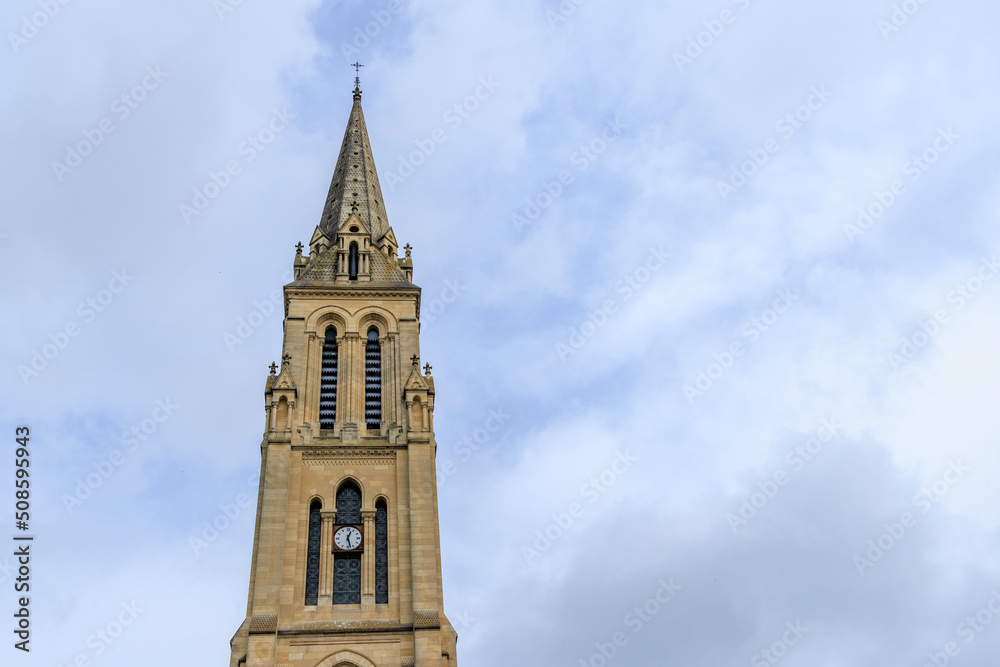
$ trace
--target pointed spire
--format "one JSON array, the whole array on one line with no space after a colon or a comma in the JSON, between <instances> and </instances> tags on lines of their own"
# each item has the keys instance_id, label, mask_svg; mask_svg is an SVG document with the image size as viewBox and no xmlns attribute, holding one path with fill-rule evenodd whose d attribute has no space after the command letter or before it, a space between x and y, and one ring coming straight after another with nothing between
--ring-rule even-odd
<instances>
[{"instance_id":1,"label":"pointed spire","mask_svg":"<svg viewBox=\"0 0 1000 667\"><path fill-rule=\"evenodd\" d=\"M360 80L356 77L352 108L320 223L321 230L332 240L336 239L338 230L351 214L357 214L369 229L374 245L389 229L384 204L362 110ZM361 67L360 63L355 63L356 68Z\"/></svg>"},{"instance_id":2,"label":"pointed spire","mask_svg":"<svg viewBox=\"0 0 1000 667\"><path fill-rule=\"evenodd\" d=\"M358 61L350 66L354 66L356 70L355 87L353 92L354 94L354 99L360 101L362 91L360 89L360 78L359 76L360 68L365 66Z\"/></svg>"}]
</instances>

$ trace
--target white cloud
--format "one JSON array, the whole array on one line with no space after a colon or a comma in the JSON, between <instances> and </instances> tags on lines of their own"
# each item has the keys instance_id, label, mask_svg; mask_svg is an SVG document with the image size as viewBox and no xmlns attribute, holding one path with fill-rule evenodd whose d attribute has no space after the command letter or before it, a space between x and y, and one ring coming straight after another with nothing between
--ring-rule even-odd
<instances>
[{"instance_id":1,"label":"white cloud","mask_svg":"<svg viewBox=\"0 0 1000 667\"><path fill-rule=\"evenodd\" d=\"M620 665L745 664L799 618L811 628L782 664L916 664L954 638L961 619L985 605L996 579L995 396L998 284L990 283L961 309L947 295L997 249L995 175L994 6L928 4L886 39L877 24L893 13L893 2L851 2L822 7L737 1L698 5L584 3L550 26L560 3L469 3L429 0L410 3L360 49L366 117L396 238L414 244L415 277L429 299L456 278L468 288L423 328L423 357L436 367L440 455L461 463L440 490L447 610L460 629L463 664L579 664L628 623L625 616L672 576L684 588L615 655ZM320 212L350 104L351 75L343 49L381 6L307 1L272 7L245 1L220 19L210 2L180 2L165 8L70 3L28 42L3 58L0 253L0 328L7 343L4 423L31 423L39 439L41 537L73 546L47 551L38 618L45 637L31 659L64 665L121 601L141 598L151 612L100 664L174 664L176 655L150 655L144 647L165 632L194 636L189 655L221 662L244 610L251 527L241 523L195 559L186 541L192 530L241 492L257 467L265 366L280 355L281 322L273 313L232 351L224 339L283 283L298 241L306 241ZM725 519L830 417L844 422L842 431L734 536ZM60 500L168 396L181 407L72 515ZM907 510L918 514L916 526L863 577L851 561ZM894 370L889 354L941 308L949 320L905 366ZM520 551L576 501L584 510L532 567ZM925 514L911 500L959 459L973 469ZM513 416L467 461L454 446L498 406ZM393 191L386 178L438 126L449 138ZM592 504L580 489L629 449L640 461ZM844 231L897 178L905 192L853 243ZM574 180L521 231L510 220L565 169ZM241 168L189 225L179 213L231 160ZM735 18L680 72L673 59L727 8ZM725 200L717 187L772 137L778 148ZM114 126L61 182L52 167L106 120ZM79 308L123 268L136 278L90 319ZM789 136L777 124L823 85L834 94ZM919 178L904 169L950 126L959 137ZM285 108L295 118L251 159L240 146ZM168 73L124 118L113 105L157 67ZM998 647L986 631L961 644L963 665L986 665ZM643 266L652 246L671 256L626 297L619 282ZM592 159L579 155L614 117L628 127ZM475 93L483 77L500 83L456 124L446 113ZM800 297L765 330L758 326L782 288ZM60 349L26 385L17 372L48 344ZM38 4L22 1L6 9L0 24L15 32ZM719 376L690 403L682 391L702 374ZM562 361L556 347L577 332L586 343ZM59 348L68 324L80 330ZM744 351L722 362L735 341Z\"/></svg>"}]
</instances>

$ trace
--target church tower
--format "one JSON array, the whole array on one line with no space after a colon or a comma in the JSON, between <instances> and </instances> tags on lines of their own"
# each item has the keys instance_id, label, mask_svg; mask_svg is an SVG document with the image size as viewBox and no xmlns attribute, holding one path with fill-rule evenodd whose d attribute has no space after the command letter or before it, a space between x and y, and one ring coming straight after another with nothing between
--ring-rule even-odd
<instances>
[{"instance_id":1,"label":"church tower","mask_svg":"<svg viewBox=\"0 0 1000 667\"><path fill-rule=\"evenodd\" d=\"M273 363L264 390L266 416L246 618L231 641L231 667L455 667L457 636L444 614L437 502L433 418L435 391L429 365L419 368L420 288L413 284L410 246L399 259L397 240L388 222L356 85L352 108L322 216L304 255L301 243L294 258L294 281L284 287L284 340L280 366Z\"/></svg>"}]
</instances>

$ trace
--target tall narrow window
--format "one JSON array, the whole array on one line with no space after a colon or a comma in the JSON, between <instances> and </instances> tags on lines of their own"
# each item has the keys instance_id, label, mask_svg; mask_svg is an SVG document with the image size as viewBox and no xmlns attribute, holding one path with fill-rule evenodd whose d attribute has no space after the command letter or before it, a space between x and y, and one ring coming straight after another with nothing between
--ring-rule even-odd
<instances>
[{"instance_id":1,"label":"tall narrow window","mask_svg":"<svg viewBox=\"0 0 1000 667\"><path fill-rule=\"evenodd\" d=\"M288 426L288 402L286 397L282 396L279 401L277 410L276 421L276 429L278 432L282 432L286 430Z\"/></svg>"},{"instance_id":2,"label":"tall narrow window","mask_svg":"<svg viewBox=\"0 0 1000 667\"><path fill-rule=\"evenodd\" d=\"M349 280L357 280L358 272L358 266L359 260L357 243L351 242L349 249L349 260L348 264L349 272Z\"/></svg>"},{"instance_id":3,"label":"tall narrow window","mask_svg":"<svg viewBox=\"0 0 1000 667\"><path fill-rule=\"evenodd\" d=\"M411 430L416 431L421 431L424 429L423 422L423 411L422 404L419 397L415 397L411 409Z\"/></svg>"},{"instance_id":4,"label":"tall narrow window","mask_svg":"<svg viewBox=\"0 0 1000 667\"><path fill-rule=\"evenodd\" d=\"M310 506L307 545L306 577L305 588L305 605L317 605L319 582L321 530L321 516L320 512L321 506L319 500L314 500Z\"/></svg>"},{"instance_id":5,"label":"tall narrow window","mask_svg":"<svg viewBox=\"0 0 1000 667\"><path fill-rule=\"evenodd\" d=\"M334 327L329 327L326 331L322 356L320 399L320 429L333 429L336 416L337 380L338 349L336 340L337 332Z\"/></svg>"},{"instance_id":6,"label":"tall narrow window","mask_svg":"<svg viewBox=\"0 0 1000 667\"><path fill-rule=\"evenodd\" d=\"M333 604L361 604L361 555L351 553L347 554L339 553L335 555L334 566L334 581ZM344 525L361 525L361 493L357 486L351 482L345 482L338 491L336 499L337 519L337 524Z\"/></svg>"},{"instance_id":7,"label":"tall narrow window","mask_svg":"<svg viewBox=\"0 0 1000 667\"><path fill-rule=\"evenodd\" d=\"M377 328L371 327L368 332L367 336L365 372L365 420L368 429L379 430L381 425L381 353Z\"/></svg>"},{"instance_id":8,"label":"tall narrow window","mask_svg":"<svg viewBox=\"0 0 1000 667\"><path fill-rule=\"evenodd\" d=\"M388 603L388 534L387 511L386 501L380 499L376 504L375 535L375 602L381 604Z\"/></svg>"}]
</instances>

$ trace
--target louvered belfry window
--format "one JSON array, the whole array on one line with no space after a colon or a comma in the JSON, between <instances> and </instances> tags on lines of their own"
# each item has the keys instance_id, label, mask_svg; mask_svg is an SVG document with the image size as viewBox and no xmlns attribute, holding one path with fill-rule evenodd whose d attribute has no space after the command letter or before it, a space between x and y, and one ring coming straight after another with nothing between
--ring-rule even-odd
<instances>
[{"instance_id":1,"label":"louvered belfry window","mask_svg":"<svg viewBox=\"0 0 1000 667\"><path fill-rule=\"evenodd\" d=\"M343 554L339 553L335 555L334 566L334 581L333 604L361 604L361 554ZM361 524L361 506L362 502L360 490L352 482L347 482L338 489L336 500L337 514L336 521L337 525L356 525Z\"/></svg>"},{"instance_id":2,"label":"louvered belfry window","mask_svg":"<svg viewBox=\"0 0 1000 667\"><path fill-rule=\"evenodd\" d=\"M336 340L337 332L334 327L329 327L326 332L323 346L321 376L320 401L320 429L333 429L336 417L338 354L338 348Z\"/></svg>"},{"instance_id":3,"label":"louvered belfry window","mask_svg":"<svg viewBox=\"0 0 1000 667\"><path fill-rule=\"evenodd\" d=\"M373 327L368 330L367 339L365 365L365 419L368 430L380 430L382 417L381 410L381 351L379 341L379 336L377 328Z\"/></svg>"},{"instance_id":4,"label":"louvered belfry window","mask_svg":"<svg viewBox=\"0 0 1000 667\"><path fill-rule=\"evenodd\" d=\"M321 524L320 504L318 500L311 504L309 514L305 592L305 605L317 605L319 584Z\"/></svg>"},{"instance_id":5,"label":"louvered belfry window","mask_svg":"<svg viewBox=\"0 0 1000 667\"><path fill-rule=\"evenodd\" d=\"M387 506L385 500L380 499L376 504L375 533L375 589L376 603L381 604L388 603L388 539Z\"/></svg>"},{"instance_id":6,"label":"louvered belfry window","mask_svg":"<svg viewBox=\"0 0 1000 667\"><path fill-rule=\"evenodd\" d=\"M359 253L357 243L352 242L349 247L349 257L348 261L349 279L353 281L357 280L359 269Z\"/></svg>"}]
</instances>

